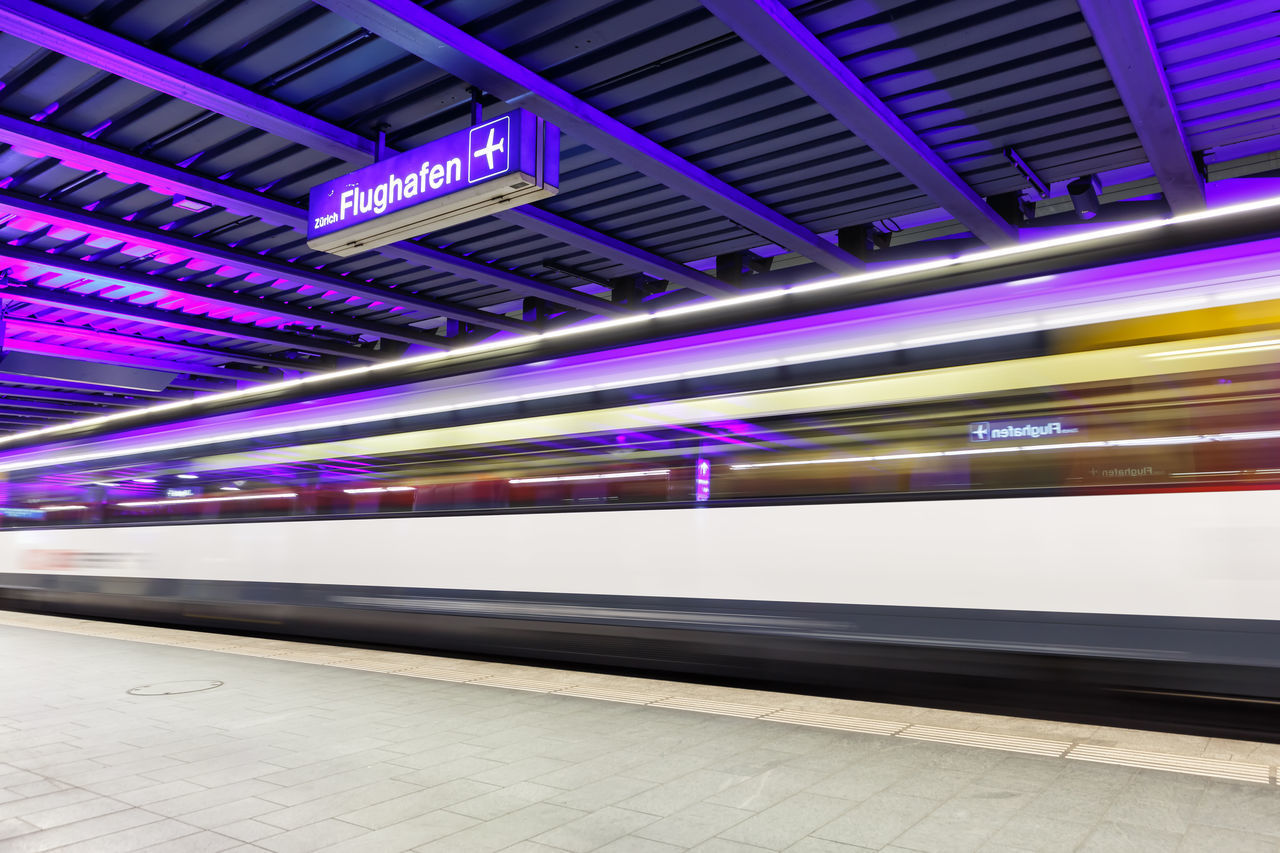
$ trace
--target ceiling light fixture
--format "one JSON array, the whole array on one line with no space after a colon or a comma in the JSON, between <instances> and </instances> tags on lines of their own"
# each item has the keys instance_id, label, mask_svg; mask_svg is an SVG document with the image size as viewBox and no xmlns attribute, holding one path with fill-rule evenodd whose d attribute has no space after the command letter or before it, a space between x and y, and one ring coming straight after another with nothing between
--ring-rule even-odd
<instances>
[{"instance_id":1,"label":"ceiling light fixture","mask_svg":"<svg viewBox=\"0 0 1280 853\"><path fill-rule=\"evenodd\" d=\"M1231 217L1280 207L1280 195L1167 218L1133 222L1040 240L965 253L960 255L822 279L805 284L781 286L777 288L670 308L626 317L589 321L555 330L520 335L439 352L435 352L250 387L77 420L0 437L0 445L50 435L214 403L223 402L408 366L424 364L526 345L527 341L568 337L704 311L721 310L793 294L805 294L833 288L867 284L948 267L977 264L1073 246L1079 246L1161 229L1170 226Z\"/></svg>"}]
</instances>

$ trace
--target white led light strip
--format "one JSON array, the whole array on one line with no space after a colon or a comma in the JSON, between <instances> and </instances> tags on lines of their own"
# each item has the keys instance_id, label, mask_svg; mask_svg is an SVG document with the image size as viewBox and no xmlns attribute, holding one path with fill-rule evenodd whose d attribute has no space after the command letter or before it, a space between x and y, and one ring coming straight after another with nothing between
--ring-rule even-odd
<instances>
[{"instance_id":1,"label":"white led light strip","mask_svg":"<svg viewBox=\"0 0 1280 853\"><path fill-rule=\"evenodd\" d=\"M115 506L122 507L139 507L221 502L291 498L298 497L296 492L282 492L278 493L215 497L132 501L116 503Z\"/></svg>"},{"instance_id":2,"label":"white led light strip","mask_svg":"<svg viewBox=\"0 0 1280 853\"><path fill-rule=\"evenodd\" d=\"M416 490L411 486L392 486L390 487L370 487L343 489L344 493L349 494L383 493L388 492L411 492Z\"/></svg>"},{"instance_id":3,"label":"white led light strip","mask_svg":"<svg viewBox=\"0 0 1280 853\"><path fill-rule=\"evenodd\" d=\"M1162 359L1170 359L1200 357L1240 352L1241 353L1280 349L1280 340L1272 339L1260 341L1177 350L1151 354L1147 357Z\"/></svg>"},{"instance_id":4,"label":"white led light strip","mask_svg":"<svg viewBox=\"0 0 1280 853\"><path fill-rule=\"evenodd\" d=\"M1218 441L1254 440L1280 438L1280 430L1173 436L1112 440L998 447L945 451L858 456L805 460L735 464L728 466L733 470L849 463L957 456L1087 448L1096 447L1122 447L1191 444Z\"/></svg>"},{"instance_id":5,"label":"white led light strip","mask_svg":"<svg viewBox=\"0 0 1280 853\"><path fill-rule=\"evenodd\" d=\"M1280 207L1280 195L1200 212L1122 225L1009 246L966 253L956 256L824 279L800 285L790 285L738 296L716 299L628 317L591 321L565 328L480 343L443 352L431 353L214 394L83 419L13 434L0 438L2 444L163 412L175 411L201 404L224 402L285 389L355 377L375 372L417 364L423 364L514 347L531 340L560 338L693 313L730 308L792 294L813 292L838 287L865 284L942 268L1002 259L1052 249L1103 241L1180 224L1223 218Z\"/></svg>"},{"instance_id":6,"label":"white led light strip","mask_svg":"<svg viewBox=\"0 0 1280 853\"><path fill-rule=\"evenodd\" d=\"M654 469L643 471L613 472L609 473L553 476L511 479L507 481L511 484L525 484L576 481L610 480L617 479L663 476L670 474L670 469Z\"/></svg>"}]
</instances>

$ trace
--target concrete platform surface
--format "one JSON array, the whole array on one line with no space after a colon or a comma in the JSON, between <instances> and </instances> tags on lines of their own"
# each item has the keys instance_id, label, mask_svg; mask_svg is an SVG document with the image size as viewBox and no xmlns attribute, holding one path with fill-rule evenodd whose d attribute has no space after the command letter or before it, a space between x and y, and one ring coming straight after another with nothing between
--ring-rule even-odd
<instances>
[{"instance_id":1,"label":"concrete platform surface","mask_svg":"<svg viewBox=\"0 0 1280 853\"><path fill-rule=\"evenodd\" d=\"M860 851L1280 851L1280 789L1275 782L1280 746L950 712L380 651L372 651L0 611L0 851L408 851L551 853L562 851L747 853L856 853Z\"/></svg>"}]
</instances>

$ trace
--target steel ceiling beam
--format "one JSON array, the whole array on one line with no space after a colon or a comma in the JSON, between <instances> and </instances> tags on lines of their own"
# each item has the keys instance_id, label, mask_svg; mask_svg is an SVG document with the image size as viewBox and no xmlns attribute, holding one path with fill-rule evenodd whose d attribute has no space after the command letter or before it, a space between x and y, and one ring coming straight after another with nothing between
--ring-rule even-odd
<instances>
[{"instance_id":1,"label":"steel ceiling beam","mask_svg":"<svg viewBox=\"0 0 1280 853\"><path fill-rule=\"evenodd\" d=\"M0 385L0 398L9 399L13 397L84 404L100 404L104 406L119 408L145 404L144 401L133 399L125 390L118 390L111 396L105 396L82 393L53 391L44 389L15 387L8 385Z\"/></svg>"},{"instance_id":2,"label":"steel ceiling beam","mask_svg":"<svg viewBox=\"0 0 1280 853\"><path fill-rule=\"evenodd\" d=\"M234 86L211 74L31 0L5 0L0 6L0 31L219 114L333 156L364 165L374 160L374 142L242 87Z\"/></svg>"},{"instance_id":3,"label":"steel ceiling beam","mask_svg":"<svg viewBox=\"0 0 1280 853\"><path fill-rule=\"evenodd\" d=\"M0 114L0 142L38 151L77 168L101 171L150 186L162 194L181 195L221 206L229 211L257 217L268 224L286 226L304 235L308 228L304 209L273 198L142 157L38 123ZM734 293L737 289L677 262L609 237L538 208L527 206L522 215L509 217L514 223L570 245L662 277L678 285L706 293ZM438 269L452 265L454 274L471 278L519 292L528 280L489 266L414 243L401 242L379 248L379 254ZM539 282L544 289L534 294L551 302L594 313L624 316L629 312L594 297ZM396 291L388 291L386 297L400 298ZM498 216L506 219L513 211Z\"/></svg>"},{"instance_id":4,"label":"steel ceiling beam","mask_svg":"<svg viewBox=\"0 0 1280 853\"><path fill-rule=\"evenodd\" d=\"M52 417L43 417L23 412L0 411L0 425L18 427L24 429L29 429L44 426L52 422L64 422L74 418L69 414Z\"/></svg>"},{"instance_id":5,"label":"steel ceiling beam","mask_svg":"<svg viewBox=\"0 0 1280 853\"><path fill-rule=\"evenodd\" d=\"M1152 33L1140 0L1080 0L1079 5L1172 212L1176 215L1196 212L1206 207L1203 181L1189 147Z\"/></svg>"},{"instance_id":6,"label":"steel ceiling beam","mask_svg":"<svg viewBox=\"0 0 1280 853\"><path fill-rule=\"evenodd\" d=\"M847 252L537 74L409 0L318 0L320 5L447 72L514 105L526 108L619 162L653 178L769 240L813 260L831 271L846 272L862 269L862 263Z\"/></svg>"},{"instance_id":7,"label":"steel ceiling beam","mask_svg":"<svg viewBox=\"0 0 1280 853\"><path fill-rule=\"evenodd\" d=\"M176 60L29 0L5 1L0 7L0 29L37 45L242 122L357 165L365 165L373 160L374 142L349 131ZM617 315L628 313L602 299L573 291L417 244L402 242L380 248L378 252L523 294L541 297L562 305L596 314ZM286 204L294 210L294 229L306 234L306 211Z\"/></svg>"},{"instance_id":8,"label":"steel ceiling beam","mask_svg":"<svg viewBox=\"0 0 1280 853\"><path fill-rule=\"evenodd\" d=\"M27 340L19 338L6 337L4 344L5 350L52 356L60 358L104 363L157 371L201 376L244 382L261 382L270 381L279 378L267 374L190 362L178 362L124 354L110 351Z\"/></svg>"},{"instance_id":9,"label":"steel ceiling beam","mask_svg":"<svg viewBox=\"0 0 1280 853\"><path fill-rule=\"evenodd\" d=\"M90 262L68 255L60 255L0 243L0 261L6 260L65 273L181 295L220 306L250 310L260 315L281 317L331 328L352 334L366 334L411 343L443 348L450 346L433 334L415 328L318 312L299 306L190 282L185 282ZM283 339L288 347L316 351L313 338L287 334L273 330L278 337L253 339L278 344Z\"/></svg>"},{"instance_id":10,"label":"steel ceiling beam","mask_svg":"<svg viewBox=\"0 0 1280 853\"><path fill-rule=\"evenodd\" d=\"M568 245L605 256L677 285L713 296L722 296L742 293L738 287L686 266L680 263L592 230L543 209L527 205L520 208L496 214L498 218L558 240Z\"/></svg>"},{"instance_id":11,"label":"steel ceiling beam","mask_svg":"<svg viewBox=\"0 0 1280 853\"><path fill-rule=\"evenodd\" d=\"M312 365L306 360L291 361L250 352L240 352L154 338L149 338L69 324L45 321L11 315L4 317L4 327L10 341L14 332L27 332L35 334L66 337L103 343L214 358L288 371L309 372L321 372L331 369L332 365L318 364Z\"/></svg>"},{"instance_id":12,"label":"steel ceiling beam","mask_svg":"<svg viewBox=\"0 0 1280 853\"><path fill-rule=\"evenodd\" d=\"M67 412L83 415L106 414L106 410L89 405L79 404L57 403L41 400L26 400L12 397L7 394L0 393L0 404L7 409L27 409L35 411L44 411Z\"/></svg>"},{"instance_id":13,"label":"steel ceiling beam","mask_svg":"<svg viewBox=\"0 0 1280 853\"><path fill-rule=\"evenodd\" d=\"M288 227L304 235L307 231L307 215L304 209L260 193L247 190L133 154L38 123L0 114L0 142L38 151L79 169L101 171L151 187L161 194L181 195L220 206L233 212L256 217L269 224ZM544 298L556 304L598 314L621 316L629 312L596 297L530 279L482 263L410 242L399 242L379 248L379 254L448 272L497 287Z\"/></svg>"},{"instance_id":14,"label":"steel ceiling beam","mask_svg":"<svg viewBox=\"0 0 1280 853\"><path fill-rule=\"evenodd\" d=\"M127 394L133 397L151 398L144 403L135 403L131 405L148 405L155 399L185 400L192 399L194 395L189 391L169 389L161 391L153 391L138 389L124 389L117 386L108 386L66 379L36 377L4 371L0 364L0 383L10 383L40 386L44 388L57 388L120 394Z\"/></svg>"},{"instance_id":15,"label":"steel ceiling beam","mask_svg":"<svg viewBox=\"0 0 1280 853\"><path fill-rule=\"evenodd\" d=\"M1017 241L1017 230L998 214L811 31L801 23L789 9L777 0L703 0L703 5L855 135L984 242L993 245L1007 245Z\"/></svg>"},{"instance_id":16,"label":"steel ceiling beam","mask_svg":"<svg viewBox=\"0 0 1280 853\"><path fill-rule=\"evenodd\" d=\"M216 243L149 226L131 223L69 205L39 199L0 188L0 210L31 217L44 222L86 230L97 236L149 245L201 260L230 265L239 269L303 285L307 285L342 294L409 308L436 316L444 316L492 329L520 333L533 331L532 324L500 315L370 284L356 279L316 271L253 253L241 251Z\"/></svg>"},{"instance_id":17,"label":"steel ceiling beam","mask_svg":"<svg viewBox=\"0 0 1280 853\"><path fill-rule=\"evenodd\" d=\"M257 343L270 343L290 349L298 349L372 362L380 360L374 351L282 332L273 327L259 327L249 323L237 323L179 311L161 309L120 300L114 300L26 283L23 287L3 290L4 298L25 303L71 309L136 322L141 322ZM64 266L67 260L44 255L43 266L71 274L81 274L79 270ZM161 289L155 282L124 280L112 275L101 273L96 276L103 280ZM0 245L0 259L14 251L12 247Z\"/></svg>"}]
</instances>

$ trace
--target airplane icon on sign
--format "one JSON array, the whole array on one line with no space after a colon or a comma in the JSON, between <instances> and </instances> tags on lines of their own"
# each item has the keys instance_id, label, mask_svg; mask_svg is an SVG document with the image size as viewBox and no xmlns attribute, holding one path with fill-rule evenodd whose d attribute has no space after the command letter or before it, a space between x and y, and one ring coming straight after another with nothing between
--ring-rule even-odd
<instances>
[{"instance_id":1,"label":"airplane icon on sign","mask_svg":"<svg viewBox=\"0 0 1280 853\"><path fill-rule=\"evenodd\" d=\"M495 140L496 128L490 128L488 133L487 144L483 147L473 152L473 157L485 157L487 161L487 169L492 172L495 168L494 159L494 154L500 152L505 153L505 140L501 139Z\"/></svg>"},{"instance_id":2,"label":"airplane icon on sign","mask_svg":"<svg viewBox=\"0 0 1280 853\"><path fill-rule=\"evenodd\" d=\"M970 441L987 441L989 438L990 430L989 423L985 422L976 423L970 424Z\"/></svg>"}]
</instances>

